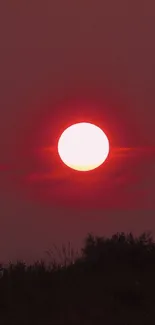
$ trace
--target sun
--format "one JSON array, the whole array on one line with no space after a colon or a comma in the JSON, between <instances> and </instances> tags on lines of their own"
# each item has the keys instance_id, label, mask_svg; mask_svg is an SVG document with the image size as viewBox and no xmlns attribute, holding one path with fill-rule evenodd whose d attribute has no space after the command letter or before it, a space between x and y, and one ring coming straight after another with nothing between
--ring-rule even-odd
<instances>
[{"instance_id":1,"label":"sun","mask_svg":"<svg viewBox=\"0 0 155 325\"><path fill-rule=\"evenodd\" d=\"M83 122L72 125L65 130L61 135L58 142L58 152L61 159L67 166L75 170L82 171L89 171L94 169L100 166L106 159L109 153L109 141L106 135L99 127L95 125L90 123Z\"/></svg>"}]
</instances>

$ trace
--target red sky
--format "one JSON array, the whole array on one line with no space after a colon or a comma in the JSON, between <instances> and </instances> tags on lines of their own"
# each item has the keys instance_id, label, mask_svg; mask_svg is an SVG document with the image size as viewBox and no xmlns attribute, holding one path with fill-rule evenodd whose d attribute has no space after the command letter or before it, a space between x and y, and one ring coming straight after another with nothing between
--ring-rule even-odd
<instances>
[{"instance_id":1,"label":"red sky","mask_svg":"<svg viewBox=\"0 0 155 325\"><path fill-rule=\"evenodd\" d=\"M128 231L139 232L150 229L155 234L155 222L154 218L155 206L154 194L155 190L155 72L155 45L154 41L155 29L155 5L153 0L120 0L102 1L80 0L75 2L62 0L48 1L33 0L29 1L14 1L8 0L1 5L0 16L1 27L0 32L0 146L1 150L0 161L0 190L1 218L0 236L1 240L0 255L2 260L20 257L28 259L44 255L44 250L49 249L53 242L57 244L71 240L75 246L79 246L86 233L93 230L96 234L108 235L116 231ZM103 128L109 137L111 150L109 158L103 166L95 171L80 174L67 168L61 163L57 154L57 139L66 126L82 120L95 123Z\"/></svg>"}]
</instances>

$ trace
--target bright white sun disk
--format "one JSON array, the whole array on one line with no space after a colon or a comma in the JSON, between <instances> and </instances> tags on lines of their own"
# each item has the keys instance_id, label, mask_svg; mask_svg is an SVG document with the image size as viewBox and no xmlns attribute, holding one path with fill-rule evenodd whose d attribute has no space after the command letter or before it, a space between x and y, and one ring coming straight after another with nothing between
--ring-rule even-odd
<instances>
[{"instance_id":1,"label":"bright white sun disk","mask_svg":"<svg viewBox=\"0 0 155 325\"><path fill-rule=\"evenodd\" d=\"M83 171L88 171L96 168L100 166L106 159L108 155L109 151L109 142L107 137L103 131L98 127L93 124L89 123L81 122L83 123L78 123L71 126L66 129L62 134L59 139L58 144L58 152L63 162L69 167L76 170Z\"/></svg>"}]
</instances>

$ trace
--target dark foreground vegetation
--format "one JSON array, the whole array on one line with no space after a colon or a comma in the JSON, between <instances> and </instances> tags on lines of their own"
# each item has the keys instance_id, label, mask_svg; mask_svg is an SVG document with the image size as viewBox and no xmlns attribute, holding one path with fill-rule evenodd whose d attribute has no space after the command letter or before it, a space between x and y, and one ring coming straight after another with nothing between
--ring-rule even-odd
<instances>
[{"instance_id":1,"label":"dark foreground vegetation","mask_svg":"<svg viewBox=\"0 0 155 325\"><path fill-rule=\"evenodd\" d=\"M155 244L150 234L145 233L136 238L131 234L117 233L110 238L100 237L95 237L91 234L87 236L85 243L80 256L73 260L73 254L67 253L67 250L63 249L63 255L65 259L63 265L56 265L54 259L49 266L45 266L44 262L38 262L31 266L27 266L22 262L18 262L14 265L10 264L9 267L4 269L4 273L0 280L0 324L22 324L61 325L65 324L92 325L155 325Z\"/></svg>"}]
</instances>

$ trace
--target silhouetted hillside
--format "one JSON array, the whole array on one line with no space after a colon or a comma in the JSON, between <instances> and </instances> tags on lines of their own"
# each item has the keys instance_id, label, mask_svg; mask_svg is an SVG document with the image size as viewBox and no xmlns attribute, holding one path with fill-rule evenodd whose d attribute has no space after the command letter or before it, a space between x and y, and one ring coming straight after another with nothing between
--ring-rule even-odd
<instances>
[{"instance_id":1,"label":"silhouetted hillside","mask_svg":"<svg viewBox=\"0 0 155 325\"><path fill-rule=\"evenodd\" d=\"M19 260L15 265L11 264L5 269L0 281L0 324L41 324L45 325L52 324L56 325L71 324L82 324L131 325L155 325L155 244L150 234L145 233L136 238L131 234L117 233L110 238L100 237L96 237L90 234L86 238L80 256L74 260L73 253L67 256L67 250L63 250L64 257L64 261L63 265L57 265L55 260L50 263L49 267L45 266L44 261L36 262L34 265L28 266Z\"/></svg>"}]
</instances>

